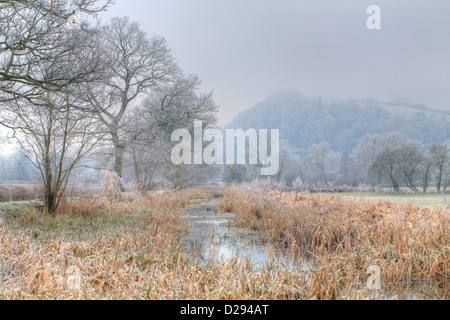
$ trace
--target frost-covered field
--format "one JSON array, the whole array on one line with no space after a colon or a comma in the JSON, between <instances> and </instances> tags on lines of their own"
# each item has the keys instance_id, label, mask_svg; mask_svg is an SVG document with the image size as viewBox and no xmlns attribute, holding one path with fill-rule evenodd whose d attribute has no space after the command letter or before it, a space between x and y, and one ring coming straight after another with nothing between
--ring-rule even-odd
<instances>
[{"instance_id":1,"label":"frost-covered field","mask_svg":"<svg viewBox=\"0 0 450 320\"><path fill-rule=\"evenodd\" d=\"M79 199L62 202L60 212L53 217L43 214L28 203L10 203L3 207L1 217L4 223L0 228L0 299L354 299L374 298L391 299L449 299L449 212L441 208L430 209L396 204L386 201L375 202L361 201L339 196L286 193L253 187L234 186L226 189L207 188L149 194L144 196L122 195L121 199ZM308 262L301 267L285 264L281 253L274 253L267 263L255 266L246 257L234 257L224 260L213 258L202 261L183 251L183 241L189 233L189 225L185 219L191 209L215 201L214 211L218 218L230 216L230 226L249 236L261 246L284 249L284 254L298 257ZM380 269L380 290L372 290L368 283L373 265ZM215 232L205 227L205 232Z\"/></svg>"}]
</instances>

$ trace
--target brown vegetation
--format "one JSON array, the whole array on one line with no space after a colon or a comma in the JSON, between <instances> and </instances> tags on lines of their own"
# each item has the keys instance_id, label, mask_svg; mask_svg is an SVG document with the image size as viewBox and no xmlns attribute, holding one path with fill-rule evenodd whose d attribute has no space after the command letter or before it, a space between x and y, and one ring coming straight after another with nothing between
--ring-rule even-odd
<instances>
[{"instance_id":1,"label":"brown vegetation","mask_svg":"<svg viewBox=\"0 0 450 320\"><path fill-rule=\"evenodd\" d=\"M108 170L102 170L101 172L102 180L103 178L102 185L102 195L111 200L118 199L122 198L121 197L121 191L123 187L123 183L122 180L116 172L106 171Z\"/></svg>"},{"instance_id":2,"label":"brown vegetation","mask_svg":"<svg viewBox=\"0 0 450 320\"><path fill-rule=\"evenodd\" d=\"M0 184L0 202L19 201L26 201L31 200L42 199L44 191L43 186L38 184L22 183L9 183L7 184Z\"/></svg>"},{"instance_id":3,"label":"brown vegetation","mask_svg":"<svg viewBox=\"0 0 450 320\"><path fill-rule=\"evenodd\" d=\"M147 197L113 202L97 200L82 199L61 203L61 212L54 217L44 216L33 210L8 216L8 227L0 228L0 299L263 299L296 299L303 295L304 275L295 272L288 273L282 268L254 270L250 264L236 259L229 261L225 266L212 261L202 265L182 255L179 240L187 230L182 215L190 205L197 205L211 198L210 192L203 190L186 190L151 195Z\"/></svg>"},{"instance_id":4,"label":"brown vegetation","mask_svg":"<svg viewBox=\"0 0 450 320\"><path fill-rule=\"evenodd\" d=\"M299 194L296 199L295 194L274 192L260 193L239 187L232 187L219 194L207 189L194 189L149 194L145 196L123 196L121 200L83 198L63 201L56 216L50 217L33 209L8 212L4 217L5 225L0 226L0 299L337 299L357 299L375 297L403 298L416 291L433 298L448 297L449 249L448 233L449 217L447 211L422 209L411 206L399 206L384 202L376 204L362 201L355 202L337 197ZM259 230L266 241L274 241L290 248L293 255L308 252L312 267L307 269L288 267L278 263L276 256L265 266L255 267L250 262L234 258L223 264L213 260L200 263L182 253L181 240L187 233L188 227L183 218L189 208L210 201L214 196L217 209L235 212L234 221L236 225ZM364 287L370 265L377 265L382 269L383 292L373 292Z\"/></svg>"},{"instance_id":5,"label":"brown vegetation","mask_svg":"<svg viewBox=\"0 0 450 320\"><path fill-rule=\"evenodd\" d=\"M424 282L437 281L440 295L449 297L450 261L450 212L440 208L430 209L421 208L410 205L396 205L386 201L373 202L365 201L357 201L337 196L272 192L263 193L239 187L225 189L223 198L217 201L216 210L234 213L234 222L237 226L260 230L263 238L267 241L272 241L308 256L316 268L312 276L313 282L317 284L317 290L313 291L318 297L327 299L345 296L355 293L362 278L366 277L369 266L376 265L381 269L381 275L386 287L397 290L399 283L408 284L420 281Z\"/></svg>"}]
</instances>

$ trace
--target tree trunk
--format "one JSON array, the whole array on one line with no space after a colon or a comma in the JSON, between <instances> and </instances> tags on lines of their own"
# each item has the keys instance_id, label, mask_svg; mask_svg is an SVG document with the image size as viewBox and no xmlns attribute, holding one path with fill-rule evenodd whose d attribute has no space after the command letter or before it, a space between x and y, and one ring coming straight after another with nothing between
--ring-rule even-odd
<instances>
[{"instance_id":1,"label":"tree trunk","mask_svg":"<svg viewBox=\"0 0 450 320\"><path fill-rule=\"evenodd\" d=\"M392 185L393 188L396 193L400 192L400 188L398 183L396 179L391 175L390 174L390 178Z\"/></svg>"},{"instance_id":2,"label":"tree trunk","mask_svg":"<svg viewBox=\"0 0 450 320\"><path fill-rule=\"evenodd\" d=\"M121 179L122 177L123 165L123 161L124 147L120 142L118 133L116 132L112 132L114 133L111 133L113 141L114 153L114 171Z\"/></svg>"},{"instance_id":3,"label":"tree trunk","mask_svg":"<svg viewBox=\"0 0 450 320\"><path fill-rule=\"evenodd\" d=\"M123 146L117 145L119 146L115 146L115 155L114 170L117 175L121 178L122 178L123 162L123 156L124 150Z\"/></svg>"},{"instance_id":4,"label":"tree trunk","mask_svg":"<svg viewBox=\"0 0 450 320\"><path fill-rule=\"evenodd\" d=\"M423 171L422 182L423 193L425 194L427 192L429 185L430 171L430 167L426 167L424 173Z\"/></svg>"},{"instance_id":5,"label":"tree trunk","mask_svg":"<svg viewBox=\"0 0 450 320\"><path fill-rule=\"evenodd\" d=\"M437 193L440 193L441 191L441 187L442 179L440 174L437 178L436 186L437 190Z\"/></svg>"},{"instance_id":6,"label":"tree trunk","mask_svg":"<svg viewBox=\"0 0 450 320\"><path fill-rule=\"evenodd\" d=\"M329 186L326 176L325 172L323 169L322 173L325 184L325 186Z\"/></svg>"},{"instance_id":7,"label":"tree trunk","mask_svg":"<svg viewBox=\"0 0 450 320\"><path fill-rule=\"evenodd\" d=\"M400 192L400 188L398 184L396 182L393 187L394 187L394 192L399 193Z\"/></svg>"},{"instance_id":8,"label":"tree trunk","mask_svg":"<svg viewBox=\"0 0 450 320\"><path fill-rule=\"evenodd\" d=\"M118 132L112 132L111 135L113 140L114 154L114 172L117 174L121 182L123 168L123 159L124 151L125 147L124 146L120 141ZM121 192L124 192L124 187L122 183L121 183L120 188Z\"/></svg>"},{"instance_id":9,"label":"tree trunk","mask_svg":"<svg viewBox=\"0 0 450 320\"><path fill-rule=\"evenodd\" d=\"M44 209L48 214L52 216L56 213L57 209L57 198L55 193L53 189L53 178L51 172L47 177L46 182L44 200Z\"/></svg>"}]
</instances>

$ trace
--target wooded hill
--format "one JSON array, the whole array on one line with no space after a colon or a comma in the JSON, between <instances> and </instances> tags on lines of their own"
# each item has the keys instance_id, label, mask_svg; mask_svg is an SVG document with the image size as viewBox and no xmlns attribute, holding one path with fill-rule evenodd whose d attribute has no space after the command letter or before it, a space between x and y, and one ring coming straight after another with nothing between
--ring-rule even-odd
<instances>
[{"instance_id":1,"label":"wooded hill","mask_svg":"<svg viewBox=\"0 0 450 320\"><path fill-rule=\"evenodd\" d=\"M361 138L368 134L381 134L393 132L398 132L412 139L420 141L426 146L436 143L450 143L450 111L445 111L430 109L423 105L410 105L390 104L372 100L340 100L325 98L307 98L297 92L284 91L276 93L249 109L239 114L226 128L280 129L281 138L286 141L296 154L304 154L313 145L324 141L329 142L333 150L341 152L346 151L352 152Z\"/></svg>"}]
</instances>

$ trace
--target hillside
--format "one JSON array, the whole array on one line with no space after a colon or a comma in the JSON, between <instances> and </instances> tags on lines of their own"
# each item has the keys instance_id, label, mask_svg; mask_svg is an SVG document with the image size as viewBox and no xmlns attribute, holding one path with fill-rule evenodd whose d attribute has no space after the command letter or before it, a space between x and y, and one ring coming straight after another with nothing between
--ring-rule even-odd
<instances>
[{"instance_id":1,"label":"hillside","mask_svg":"<svg viewBox=\"0 0 450 320\"><path fill-rule=\"evenodd\" d=\"M357 144L358 140L367 134L386 133L398 131L409 137L420 141L426 145L436 142L448 142L450 135L450 112L429 109L422 105L405 105L389 104L371 100L340 100L325 98L306 98L297 92L285 91L271 95L265 100L238 115L226 128L281 129L281 139L288 141L290 146L299 153L305 152L311 145L325 141L329 142L333 149L337 151L352 151Z\"/></svg>"}]
</instances>

